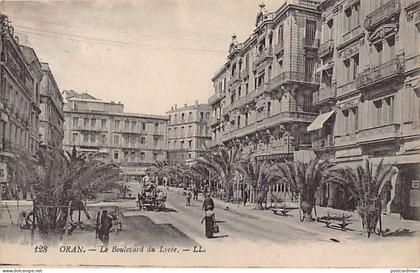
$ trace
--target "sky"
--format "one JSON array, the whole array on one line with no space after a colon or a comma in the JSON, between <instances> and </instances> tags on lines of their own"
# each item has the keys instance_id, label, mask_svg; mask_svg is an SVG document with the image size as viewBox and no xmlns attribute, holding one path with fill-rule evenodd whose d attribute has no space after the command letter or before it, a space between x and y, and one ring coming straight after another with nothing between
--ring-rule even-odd
<instances>
[{"instance_id":1,"label":"sky","mask_svg":"<svg viewBox=\"0 0 420 273\"><path fill-rule=\"evenodd\" d=\"M239 42L244 41L254 30L255 18L261 1L253 0L109 0L94 1L0 1L0 12L7 15L12 23L21 43L34 48L41 62L48 62L61 91L71 89L81 92L86 92L105 101L114 101L124 103L126 112L157 114L163 114L174 105L192 104L197 100L203 104L214 93L211 78L218 69L225 63L232 34L236 34ZM279 7L283 0L264 1L268 11L273 11Z\"/></svg>"}]
</instances>

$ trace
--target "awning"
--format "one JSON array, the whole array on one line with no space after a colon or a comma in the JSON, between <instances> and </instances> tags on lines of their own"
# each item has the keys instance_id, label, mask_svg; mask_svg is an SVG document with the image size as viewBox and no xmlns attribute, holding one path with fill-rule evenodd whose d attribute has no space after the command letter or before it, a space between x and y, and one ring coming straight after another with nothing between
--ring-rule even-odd
<instances>
[{"instance_id":1,"label":"awning","mask_svg":"<svg viewBox=\"0 0 420 273\"><path fill-rule=\"evenodd\" d=\"M322 128L325 122L334 114L336 110L332 110L332 111L318 115L314 121L308 126L307 130L308 132L311 131L317 130Z\"/></svg>"}]
</instances>

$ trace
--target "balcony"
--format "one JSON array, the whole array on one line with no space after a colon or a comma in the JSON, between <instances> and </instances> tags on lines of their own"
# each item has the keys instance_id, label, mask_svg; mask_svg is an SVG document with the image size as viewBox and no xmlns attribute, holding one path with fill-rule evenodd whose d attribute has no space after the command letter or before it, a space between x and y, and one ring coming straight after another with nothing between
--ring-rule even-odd
<instances>
[{"instance_id":1,"label":"balcony","mask_svg":"<svg viewBox=\"0 0 420 273\"><path fill-rule=\"evenodd\" d=\"M209 121L209 125L212 126L217 126L220 122L220 118L212 117L211 117Z\"/></svg>"},{"instance_id":2,"label":"balcony","mask_svg":"<svg viewBox=\"0 0 420 273\"><path fill-rule=\"evenodd\" d=\"M367 15L363 25L365 29L369 31L373 31L376 27L385 22L391 20L395 17L400 13L400 1L398 0L390 0L384 5L383 5Z\"/></svg>"},{"instance_id":3,"label":"balcony","mask_svg":"<svg viewBox=\"0 0 420 273\"><path fill-rule=\"evenodd\" d=\"M327 135L325 136L320 138L316 138L312 140L312 149L318 149L329 148L334 146L334 137L331 135Z\"/></svg>"},{"instance_id":4,"label":"balcony","mask_svg":"<svg viewBox=\"0 0 420 273\"><path fill-rule=\"evenodd\" d=\"M360 143L366 143L366 142L370 143L388 139L392 140L399 137L401 135L400 128L400 124L396 124L395 123L391 124L383 125L371 128L363 129L359 130L359 134L357 142Z\"/></svg>"},{"instance_id":5,"label":"balcony","mask_svg":"<svg viewBox=\"0 0 420 273\"><path fill-rule=\"evenodd\" d=\"M339 136L335 136L335 141L334 139L335 145L336 146L342 146L355 144L357 139L358 139L358 132L355 132Z\"/></svg>"},{"instance_id":6,"label":"balcony","mask_svg":"<svg viewBox=\"0 0 420 273\"><path fill-rule=\"evenodd\" d=\"M318 114L317 113L303 112L281 112L279 113L274 115L270 117L268 117L264 119L262 124L258 126L259 128L257 129L263 129L270 128L277 125L284 123L295 123L297 122L310 123L315 119Z\"/></svg>"},{"instance_id":7,"label":"balcony","mask_svg":"<svg viewBox=\"0 0 420 273\"><path fill-rule=\"evenodd\" d=\"M222 107L222 112L223 114L227 114L233 110L236 109L237 105L236 107L237 102L233 102L227 105L223 108Z\"/></svg>"},{"instance_id":8,"label":"balcony","mask_svg":"<svg viewBox=\"0 0 420 273\"><path fill-rule=\"evenodd\" d=\"M254 63L254 67L256 67L260 64L264 62L265 60L272 59L273 57L273 51L271 47L270 48L266 48L258 54Z\"/></svg>"},{"instance_id":9,"label":"balcony","mask_svg":"<svg viewBox=\"0 0 420 273\"><path fill-rule=\"evenodd\" d=\"M337 93L337 88L336 83L331 84L333 85L328 86L324 86L319 88L319 90L314 92L313 95L313 103L314 105L322 103L335 98Z\"/></svg>"},{"instance_id":10,"label":"balcony","mask_svg":"<svg viewBox=\"0 0 420 273\"><path fill-rule=\"evenodd\" d=\"M318 50L318 54L320 58L322 58L333 53L334 47L334 41L331 39L328 40L321 44Z\"/></svg>"},{"instance_id":11,"label":"balcony","mask_svg":"<svg viewBox=\"0 0 420 273\"><path fill-rule=\"evenodd\" d=\"M267 87L268 91L271 91L278 88L282 85L289 82L297 82L306 84L319 85L319 75L309 75L299 72L287 71L280 74L274 78L269 82Z\"/></svg>"},{"instance_id":12,"label":"balcony","mask_svg":"<svg viewBox=\"0 0 420 273\"><path fill-rule=\"evenodd\" d=\"M320 40L319 39L309 38L305 37L303 40L304 46L306 48L319 48L320 42Z\"/></svg>"},{"instance_id":13,"label":"balcony","mask_svg":"<svg viewBox=\"0 0 420 273\"><path fill-rule=\"evenodd\" d=\"M351 94L357 91L355 83L355 81L352 81L341 85L337 87L336 96L337 98Z\"/></svg>"},{"instance_id":14,"label":"balcony","mask_svg":"<svg viewBox=\"0 0 420 273\"><path fill-rule=\"evenodd\" d=\"M363 31L360 25L350 31L344 34L343 37L342 43L340 44L340 48L342 47L350 41L357 37L361 36L363 33Z\"/></svg>"},{"instance_id":15,"label":"balcony","mask_svg":"<svg viewBox=\"0 0 420 273\"><path fill-rule=\"evenodd\" d=\"M257 93L256 91L251 91L253 92L250 92L244 96L240 98L239 99L237 102L237 106L240 107L248 104L254 101L255 97L256 97Z\"/></svg>"},{"instance_id":16,"label":"balcony","mask_svg":"<svg viewBox=\"0 0 420 273\"><path fill-rule=\"evenodd\" d=\"M222 99L222 97L221 93L216 93L212 95L208 100L208 104L212 105L217 103L218 102Z\"/></svg>"},{"instance_id":17,"label":"balcony","mask_svg":"<svg viewBox=\"0 0 420 273\"><path fill-rule=\"evenodd\" d=\"M274 45L274 55L276 56L283 55L284 51L284 44L283 42L279 42L281 43L276 43L278 44Z\"/></svg>"},{"instance_id":18,"label":"balcony","mask_svg":"<svg viewBox=\"0 0 420 273\"><path fill-rule=\"evenodd\" d=\"M399 76L404 72L405 66L405 60L403 55L400 55L390 61L379 65L369 67L359 74L356 81L356 88L365 88L370 87L384 80L387 80Z\"/></svg>"},{"instance_id":19,"label":"balcony","mask_svg":"<svg viewBox=\"0 0 420 273\"><path fill-rule=\"evenodd\" d=\"M257 126L256 123L252 123L240 128L236 129L235 133L236 137L242 137L250 134L256 131L257 130Z\"/></svg>"},{"instance_id":20,"label":"balcony","mask_svg":"<svg viewBox=\"0 0 420 273\"><path fill-rule=\"evenodd\" d=\"M230 86L234 85L236 83L241 81L241 72L236 72L235 74L231 76L229 83Z\"/></svg>"}]
</instances>

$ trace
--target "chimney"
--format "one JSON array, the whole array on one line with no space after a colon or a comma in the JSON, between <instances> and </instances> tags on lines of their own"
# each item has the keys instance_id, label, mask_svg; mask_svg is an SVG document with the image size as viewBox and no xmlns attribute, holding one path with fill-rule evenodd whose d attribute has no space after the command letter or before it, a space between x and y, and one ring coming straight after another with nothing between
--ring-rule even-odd
<instances>
[{"instance_id":1,"label":"chimney","mask_svg":"<svg viewBox=\"0 0 420 273\"><path fill-rule=\"evenodd\" d=\"M195 105L198 106L199 105L199 101L197 100L195 100Z\"/></svg>"},{"instance_id":2,"label":"chimney","mask_svg":"<svg viewBox=\"0 0 420 273\"><path fill-rule=\"evenodd\" d=\"M174 107L175 110L177 110L177 104L175 104Z\"/></svg>"}]
</instances>

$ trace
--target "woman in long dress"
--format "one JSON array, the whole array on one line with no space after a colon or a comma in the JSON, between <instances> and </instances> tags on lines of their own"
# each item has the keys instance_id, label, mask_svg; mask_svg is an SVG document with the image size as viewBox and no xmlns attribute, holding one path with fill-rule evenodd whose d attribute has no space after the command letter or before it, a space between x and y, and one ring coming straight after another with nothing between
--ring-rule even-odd
<instances>
[{"instance_id":1,"label":"woman in long dress","mask_svg":"<svg viewBox=\"0 0 420 273\"><path fill-rule=\"evenodd\" d=\"M203 204L202 209L205 213L204 219L205 223L205 234L207 238L212 238L213 236L214 218L215 220L214 211L214 204L213 200L208 193L207 195L206 193L205 198Z\"/></svg>"}]
</instances>

